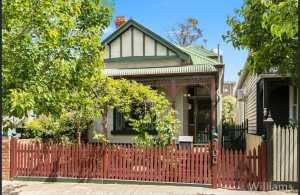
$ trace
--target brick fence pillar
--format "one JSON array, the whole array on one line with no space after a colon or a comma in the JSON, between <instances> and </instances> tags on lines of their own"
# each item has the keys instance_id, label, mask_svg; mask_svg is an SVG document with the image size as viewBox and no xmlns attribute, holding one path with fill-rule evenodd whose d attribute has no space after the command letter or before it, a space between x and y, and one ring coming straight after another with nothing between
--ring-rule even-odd
<instances>
[{"instance_id":1,"label":"brick fence pillar","mask_svg":"<svg viewBox=\"0 0 300 195\"><path fill-rule=\"evenodd\" d=\"M4 136L2 138L2 179L5 180L9 180L16 176L16 168L14 160L16 156L16 145L17 141L16 138Z\"/></svg>"},{"instance_id":2,"label":"brick fence pillar","mask_svg":"<svg viewBox=\"0 0 300 195\"><path fill-rule=\"evenodd\" d=\"M9 180L10 178L10 149L9 145L10 141L10 138L5 136L5 138L3 135L2 140L2 176L3 180Z\"/></svg>"}]
</instances>

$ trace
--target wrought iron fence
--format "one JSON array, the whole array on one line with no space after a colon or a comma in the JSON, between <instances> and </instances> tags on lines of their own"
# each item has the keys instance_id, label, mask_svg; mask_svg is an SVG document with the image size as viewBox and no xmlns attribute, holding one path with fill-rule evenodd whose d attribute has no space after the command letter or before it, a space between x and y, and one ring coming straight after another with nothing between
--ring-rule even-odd
<instances>
[{"instance_id":1,"label":"wrought iron fence","mask_svg":"<svg viewBox=\"0 0 300 195\"><path fill-rule=\"evenodd\" d=\"M223 148L228 149L246 150L246 134L248 130L248 123L247 119L244 123L240 124L225 124L227 123L222 124L222 144Z\"/></svg>"}]
</instances>

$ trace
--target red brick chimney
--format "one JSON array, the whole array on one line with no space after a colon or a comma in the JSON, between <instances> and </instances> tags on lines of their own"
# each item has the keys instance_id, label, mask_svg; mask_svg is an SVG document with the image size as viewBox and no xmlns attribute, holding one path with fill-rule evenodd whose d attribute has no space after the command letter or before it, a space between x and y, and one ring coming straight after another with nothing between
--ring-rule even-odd
<instances>
[{"instance_id":1,"label":"red brick chimney","mask_svg":"<svg viewBox=\"0 0 300 195\"><path fill-rule=\"evenodd\" d=\"M115 24L116 28L117 28L127 21L129 19L125 16L116 16L115 20Z\"/></svg>"}]
</instances>

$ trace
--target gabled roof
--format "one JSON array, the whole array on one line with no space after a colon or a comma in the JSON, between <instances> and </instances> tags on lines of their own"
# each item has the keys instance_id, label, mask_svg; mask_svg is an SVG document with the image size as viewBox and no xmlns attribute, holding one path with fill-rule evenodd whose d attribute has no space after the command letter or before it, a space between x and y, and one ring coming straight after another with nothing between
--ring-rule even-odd
<instances>
[{"instance_id":1,"label":"gabled roof","mask_svg":"<svg viewBox=\"0 0 300 195\"><path fill-rule=\"evenodd\" d=\"M182 47L174 44L155 33L132 19L130 19L122 25L115 31L105 39L103 40L103 44L108 44L115 40L120 35L131 27L135 27L136 28L166 47L174 52L180 58L186 60L189 65L176 66L156 67L130 68L115 68L113 69L105 68L104 73L108 76L130 76L159 75L176 74L199 73L211 73L218 72L214 65L222 64L221 62L212 58L213 57L217 57L217 55L211 51L204 48L199 48L194 46Z\"/></svg>"},{"instance_id":2,"label":"gabled roof","mask_svg":"<svg viewBox=\"0 0 300 195\"><path fill-rule=\"evenodd\" d=\"M165 39L139 23L132 19L129 19L129 20L120 26L119 28L106 38L104 39L102 43L104 44L108 44L114 40L120 35L128 29L133 26L147 35L157 41L171 50L175 53L181 58L186 60L190 59L190 57L187 53L180 49L175 45Z\"/></svg>"}]
</instances>

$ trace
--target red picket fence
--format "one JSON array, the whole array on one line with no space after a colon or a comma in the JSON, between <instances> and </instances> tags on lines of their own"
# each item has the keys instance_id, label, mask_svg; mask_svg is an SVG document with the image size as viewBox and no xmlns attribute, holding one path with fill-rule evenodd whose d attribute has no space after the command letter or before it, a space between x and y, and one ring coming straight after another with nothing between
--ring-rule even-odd
<instances>
[{"instance_id":1,"label":"red picket fence","mask_svg":"<svg viewBox=\"0 0 300 195\"><path fill-rule=\"evenodd\" d=\"M262 190L266 187L267 177L267 173L266 144L263 144L258 147L258 151L254 148L252 152L250 150L248 153L236 150L226 150L220 147L218 149L218 163L217 168L218 172L217 177L217 186L219 187L235 189L247 189L257 186L257 188Z\"/></svg>"},{"instance_id":2,"label":"red picket fence","mask_svg":"<svg viewBox=\"0 0 300 195\"><path fill-rule=\"evenodd\" d=\"M39 143L23 143L15 141L13 155L14 166L13 167L13 176L34 176L57 177L95 178L119 179L124 180L156 181L163 182L200 183L211 184L211 171L209 145L186 147L175 145L164 147L137 147L136 145L124 144L103 145L97 144L74 144L70 145Z\"/></svg>"},{"instance_id":3,"label":"red picket fence","mask_svg":"<svg viewBox=\"0 0 300 195\"><path fill-rule=\"evenodd\" d=\"M216 152L211 152L211 144L187 146L173 145L162 147L141 147L131 144L113 144L109 145L91 144L70 144L70 145L43 143L28 143L20 142L15 139L11 139L11 176L33 176L56 177L91 178L146 181L185 183L208 184L213 184L213 187L218 187L236 189L248 189L251 184L260 185L259 189L263 189L263 183L267 181L266 152L266 145L262 144L258 149L248 153L240 151L226 150L218 146ZM212 153L216 154L216 161L212 157Z\"/></svg>"}]
</instances>

